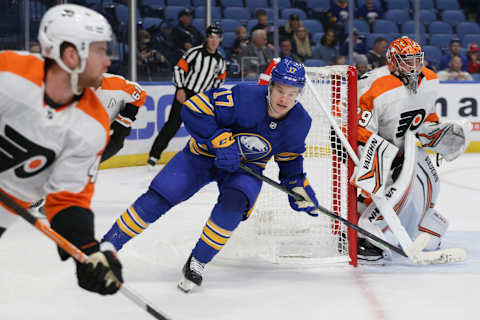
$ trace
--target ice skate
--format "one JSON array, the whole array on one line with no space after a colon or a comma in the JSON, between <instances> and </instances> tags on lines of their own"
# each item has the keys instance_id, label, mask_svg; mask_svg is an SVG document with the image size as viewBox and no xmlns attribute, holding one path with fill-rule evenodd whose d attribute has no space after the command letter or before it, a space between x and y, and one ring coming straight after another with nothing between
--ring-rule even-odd
<instances>
[{"instance_id":1,"label":"ice skate","mask_svg":"<svg viewBox=\"0 0 480 320\"><path fill-rule=\"evenodd\" d=\"M364 265L384 265L384 259L383 250L371 244L368 240L363 238L358 238L358 251L357 253L358 263Z\"/></svg>"},{"instance_id":2,"label":"ice skate","mask_svg":"<svg viewBox=\"0 0 480 320\"><path fill-rule=\"evenodd\" d=\"M182 270L183 275L178 284L178 288L186 293L190 292L195 286L200 286L203 279L202 275L204 271L205 264L200 262L190 255L189 259L187 261Z\"/></svg>"}]
</instances>

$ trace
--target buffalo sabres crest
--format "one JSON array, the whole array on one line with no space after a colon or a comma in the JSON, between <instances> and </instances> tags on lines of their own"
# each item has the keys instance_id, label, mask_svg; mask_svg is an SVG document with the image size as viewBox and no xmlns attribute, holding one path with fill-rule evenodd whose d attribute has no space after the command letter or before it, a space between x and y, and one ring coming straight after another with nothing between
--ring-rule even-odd
<instances>
[{"instance_id":1,"label":"buffalo sabres crest","mask_svg":"<svg viewBox=\"0 0 480 320\"><path fill-rule=\"evenodd\" d=\"M267 139L257 134L249 133L242 133L234 135L238 142L239 148L242 155L242 158L248 161L252 161L267 157L271 153L272 149L271 145Z\"/></svg>"}]
</instances>

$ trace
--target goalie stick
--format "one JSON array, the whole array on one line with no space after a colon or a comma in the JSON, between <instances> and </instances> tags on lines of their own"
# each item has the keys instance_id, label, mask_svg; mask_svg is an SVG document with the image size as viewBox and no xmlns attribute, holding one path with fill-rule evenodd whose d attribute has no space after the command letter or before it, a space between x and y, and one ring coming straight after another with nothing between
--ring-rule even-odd
<instances>
[{"instance_id":1,"label":"goalie stick","mask_svg":"<svg viewBox=\"0 0 480 320\"><path fill-rule=\"evenodd\" d=\"M45 235L51 239L60 247L67 252L76 260L82 263L86 263L88 260L88 256L70 242L26 210L0 190L0 202L4 204L8 208L20 216ZM172 319L159 311L150 304L145 301L145 299L122 283L120 288L120 292L129 299L156 319L161 320L170 320Z\"/></svg>"},{"instance_id":2,"label":"goalie stick","mask_svg":"<svg viewBox=\"0 0 480 320\"><path fill-rule=\"evenodd\" d=\"M465 261L467 255L465 249L461 248L452 248L426 252L422 251L428 243L429 238L425 236L418 238L413 242L406 231L392 207L384 197L376 195L372 195L372 199L386 221L399 242L404 251L410 260L417 264L439 264ZM337 136L341 141L343 146L349 154L351 160L357 166L359 162L358 157L344 135L341 129L332 115L326 107L328 105L314 88L312 82L306 74L306 85L309 87L322 110L328 119ZM355 89L355 97L356 95L356 87Z\"/></svg>"}]
</instances>

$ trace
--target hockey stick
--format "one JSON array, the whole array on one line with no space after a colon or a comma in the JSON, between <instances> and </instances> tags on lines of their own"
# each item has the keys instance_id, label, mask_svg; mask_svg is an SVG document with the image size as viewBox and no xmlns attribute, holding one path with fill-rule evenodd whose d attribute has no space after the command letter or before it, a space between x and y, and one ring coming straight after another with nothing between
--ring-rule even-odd
<instances>
[{"instance_id":1,"label":"hockey stick","mask_svg":"<svg viewBox=\"0 0 480 320\"><path fill-rule=\"evenodd\" d=\"M56 244L73 257L76 261L83 263L87 263L88 259L88 256L66 239L37 218L13 200L0 189L0 201L9 209L20 216L49 238L53 240ZM156 319L161 320L172 320L169 317L159 311L150 304L145 301L145 299L122 283L120 287L120 292L129 299L150 314Z\"/></svg>"},{"instance_id":2,"label":"hockey stick","mask_svg":"<svg viewBox=\"0 0 480 320\"><path fill-rule=\"evenodd\" d=\"M394 235L395 235L408 258L416 264L433 264L448 263L464 261L466 258L466 251L462 248L453 248L427 252L422 251L428 243L428 237L421 237L412 242L409 236L392 207L384 196L372 195L372 199L386 221ZM326 106L328 105L315 89L307 74L306 76L306 84L310 89L321 108L328 119L335 132L337 137L341 140L343 146L347 151L351 160L357 166L359 162L358 157L354 151L331 113Z\"/></svg>"},{"instance_id":3,"label":"hockey stick","mask_svg":"<svg viewBox=\"0 0 480 320\"><path fill-rule=\"evenodd\" d=\"M343 223L350 228L387 247L401 255L407 257L406 253L399 247L395 246L373 234L362 228L342 217L335 214L329 210L320 205L317 205L316 209L333 219L337 220ZM293 197L297 201L301 201L305 200L301 195L295 192L288 189L277 182L255 171L244 164L240 164L241 169L263 181L275 188Z\"/></svg>"}]
</instances>

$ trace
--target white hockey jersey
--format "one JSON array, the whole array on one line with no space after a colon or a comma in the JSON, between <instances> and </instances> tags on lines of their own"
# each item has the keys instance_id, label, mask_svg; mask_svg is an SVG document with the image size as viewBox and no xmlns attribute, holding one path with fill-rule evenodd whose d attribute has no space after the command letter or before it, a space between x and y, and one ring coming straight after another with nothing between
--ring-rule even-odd
<instances>
[{"instance_id":1,"label":"white hockey jersey","mask_svg":"<svg viewBox=\"0 0 480 320\"><path fill-rule=\"evenodd\" d=\"M439 82L435 72L423 67L420 77L417 94L410 94L405 85L403 85L400 79L390 73L387 65L373 70L362 76L358 82L359 109L358 138L359 145L365 144L373 132L384 138L401 149L403 149L404 137L407 130L417 131L424 121L430 121L434 122L440 120L435 112L435 102L439 88Z\"/></svg>"},{"instance_id":2,"label":"white hockey jersey","mask_svg":"<svg viewBox=\"0 0 480 320\"><path fill-rule=\"evenodd\" d=\"M49 221L58 212L70 206L90 207L100 156L108 141L110 126L108 114L93 91L87 88L81 97L68 105L55 109L44 103L45 88L44 79L44 61L41 57L24 52L4 51L0 53L0 188L26 207L29 202L35 201L47 195L45 208Z\"/></svg>"},{"instance_id":3,"label":"white hockey jersey","mask_svg":"<svg viewBox=\"0 0 480 320\"><path fill-rule=\"evenodd\" d=\"M131 119L120 116L120 111L124 109L127 103L131 104L140 108L145 103L147 95L145 90L137 83L127 80L121 76L105 73L101 86L95 90L95 92L107 111L110 119L111 124L115 119L126 126L131 126Z\"/></svg>"}]
</instances>

